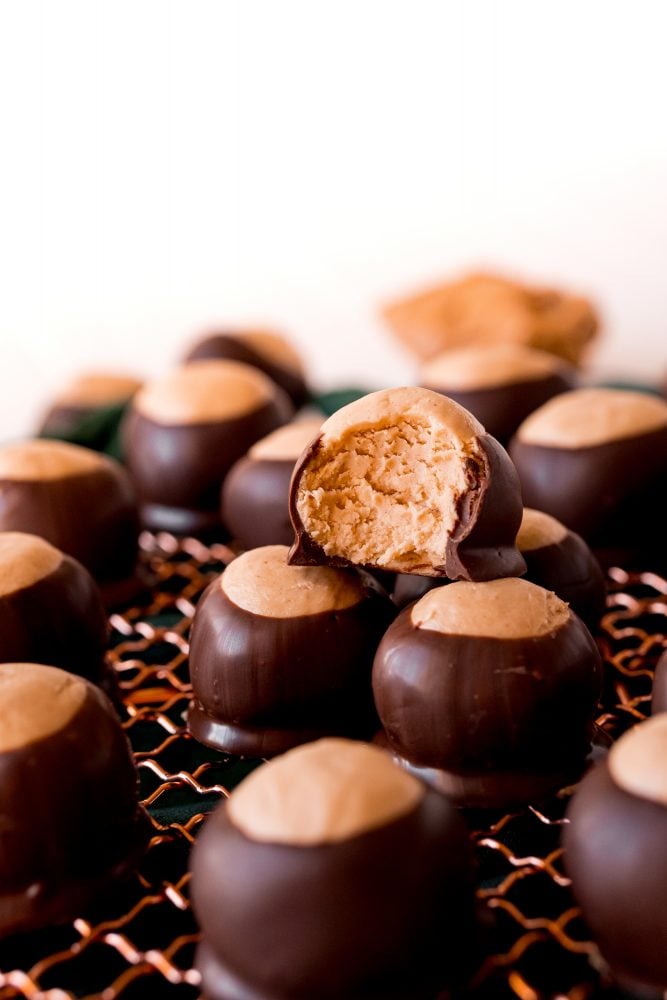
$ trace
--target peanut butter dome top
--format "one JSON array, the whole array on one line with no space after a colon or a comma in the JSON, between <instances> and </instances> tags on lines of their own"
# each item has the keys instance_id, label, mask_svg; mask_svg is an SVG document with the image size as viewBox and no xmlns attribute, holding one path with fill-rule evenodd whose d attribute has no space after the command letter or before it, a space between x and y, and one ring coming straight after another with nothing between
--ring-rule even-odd
<instances>
[{"instance_id":1,"label":"peanut butter dome top","mask_svg":"<svg viewBox=\"0 0 667 1000\"><path fill-rule=\"evenodd\" d=\"M600 388L574 390L554 397L527 418L517 432L517 439L523 443L555 448L574 449L594 446L649 433L667 427L667 402L654 396L632 391Z\"/></svg>"},{"instance_id":2,"label":"peanut butter dome top","mask_svg":"<svg viewBox=\"0 0 667 1000\"><path fill-rule=\"evenodd\" d=\"M317 448L299 473L296 508L306 531L328 557L343 557L358 565L374 565L397 571L428 567L441 562L443 539L459 522L459 500L469 487L470 467L479 462L479 438L485 430L465 409L441 394L415 386L375 392L342 408L324 423Z\"/></svg>"},{"instance_id":3,"label":"peanut butter dome top","mask_svg":"<svg viewBox=\"0 0 667 1000\"><path fill-rule=\"evenodd\" d=\"M568 534L568 529L557 519L541 511L530 508L524 508L521 525L517 537L517 546L521 552L531 551L551 545L560 543Z\"/></svg>"},{"instance_id":4,"label":"peanut butter dome top","mask_svg":"<svg viewBox=\"0 0 667 1000\"><path fill-rule=\"evenodd\" d=\"M185 425L229 420L241 417L265 405L280 393L278 387L265 375L255 368L237 361L223 360L204 360L191 362L167 375L162 379L148 384L137 393L133 404L135 411L158 423L169 425Z\"/></svg>"},{"instance_id":5,"label":"peanut butter dome top","mask_svg":"<svg viewBox=\"0 0 667 1000\"><path fill-rule=\"evenodd\" d=\"M134 377L120 374L91 372L79 375L58 395L56 401L59 405L82 406L101 406L127 400L141 387L142 383Z\"/></svg>"},{"instance_id":6,"label":"peanut butter dome top","mask_svg":"<svg viewBox=\"0 0 667 1000\"><path fill-rule=\"evenodd\" d=\"M16 481L34 481L53 480L87 474L111 465L110 460L91 450L71 444L55 440L30 440L11 444L0 449L0 479Z\"/></svg>"},{"instance_id":7,"label":"peanut butter dome top","mask_svg":"<svg viewBox=\"0 0 667 1000\"><path fill-rule=\"evenodd\" d=\"M18 532L0 532L0 597L31 586L55 571L61 564L64 555L59 550L41 538L30 534Z\"/></svg>"},{"instance_id":8,"label":"peanut butter dome top","mask_svg":"<svg viewBox=\"0 0 667 1000\"><path fill-rule=\"evenodd\" d=\"M304 449L318 433L322 425L322 419L316 418L300 421L295 421L277 429L253 445L248 453L249 457L254 460L271 461L295 461Z\"/></svg>"},{"instance_id":9,"label":"peanut butter dome top","mask_svg":"<svg viewBox=\"0 0 667 1000\"><path fill-rule=\"evenodd\" d=\"M425 786L395 764L387 753L371 745L340 739L325 739L292 750L255 771L232 794L227 804L228 817L248 838L258 841L287 844L304 847L344 841L390 823L413 811L425 795Z\"/></svg>"},{"instance_id":10,"label":"peanut butter dome top","mask_svg":"<svg viewBox=\"0 0 667 1000\"><path fill-rule=\"evenodd\" d=\"M462 581L430 591L413 606L409 616L415 628L451 635L505 639L515 639L539 637L555 632L566 624L571 616L568 605L553 593L520 578L510 578L480 583Z\"/></svg>"},{"instance_id":11,"label":"peanut butter dome top","mask_svg":"<svg viewBox=\"0 0 667 1000\"><path fill-rule=\"evenodd\" d=\"M325 567L291 566L287 564L288 547L279 545L257 548L243 554L228 565L220 579L221 590L239 608L260 616L284 619L342 610L354 606L364 599L366 592L361 580L354 573Z\"/></svg>"},{"instance_id":12,"label":"peanut butter dome top","mask_svg":"<svg viewBox=\"0 0 667 1000\"><path fill-rule=\"evenodd\" d=\"M288 340L275 332L263 330L255 330L251 331L244 331L234 335L236 339L244 343L273 364L288 371L301 375L303 374L303 362L297 351Z\"/></svg>"},{"instance_id":13,"label":"peanut butter dome top","mask_svg":"<svg viewBox=\"0 0 667 1000\"><path fill-rule=\"evenodd\" d=\"M432 387L462 391L488 388L547 378L569 368L553 354L515 344L496 344L446 351L439 355L422 368L420 377L422 382Z\"/></svg>"},{"instance_id":14,"label":"peanut butter dome top","mask_svg":"<svg viewBox=\"0 0 667 1000\"><path fill-rule=\"evenodd\" d=\"M28 663L0 663L0 700L2 704L3 720L0 730L0 754L19 749L39 740L44 739L64 729L74 717L84 702L88 688L83 680L59 668Z\"/></svg>"},{"instance_id":15,"label":"peanut butter dome top","mask_svg":"<svg viewBox=\"0 0 667 1000\"><path fill-rule=\"evenodd\" d=\"M667 713L660 713L628 730L612 747L607 758L609 770L614 781L623 790L638 797L667 807Z\"/></svg>"}]
</instances>

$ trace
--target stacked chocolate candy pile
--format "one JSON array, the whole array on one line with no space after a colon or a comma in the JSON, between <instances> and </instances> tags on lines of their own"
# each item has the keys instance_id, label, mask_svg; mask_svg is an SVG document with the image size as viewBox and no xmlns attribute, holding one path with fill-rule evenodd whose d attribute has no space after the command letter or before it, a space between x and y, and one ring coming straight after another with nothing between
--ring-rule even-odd
<instances>
[{"instance_id":1,"label":"stacked chocolate candy pile","mask_svg":"<svg viewBox=\"0 0 667 1000\"><path fill-rule=\"evenodd\" d=\"M598 756L574 800L566 843L574 889L607 960L624 981L667 989L667 966L645 943L650 931L667 945L660 908L667 857L660 840L667 798L661 717L621 739L610 752L594 724L604 676L593 631L604 609L604 577L596 558L657 566L664 555L665 528L660 500L667 485L667 403L640 393L574 388L574 371L531 340L454 350L426 366L415 386L370 393L328 418L293 413L308 395L301 364L288 343L266 332L210 336L173 374L135 389L123 427L127 469L71 444L32 442L0 450L0 558L5 568L0 608L4 621L1 676L11 717L0 751L6 762L7 792L0 808L7 833L5 871L0 883L0 929L7 933L72 918L115 878L131 869L145 844L145 817L137 801L135 772L112 707L90 681L116 693L104 658L106 628L101 598L85 566L99 579L110 605L128 604L151 582L135 570L138 526L208 539L224 538L241 552L209 586L196 607L190 646L190 734L214 752L276 759L260 767L210 818L194 850L192 888L203 937L197 960L205 993L214 1000L431 1000L443 990L462 990L485 952L475 899L466 809L517 808L575 784ZM641 880L637 865L649 851L660 856L652 883ZM533 312L552 316L565 305L531 298ZM593 332L582 320L571 327L583 341ZM609 897L623 900L610 917Z\"/></svg>"}]
</instances>

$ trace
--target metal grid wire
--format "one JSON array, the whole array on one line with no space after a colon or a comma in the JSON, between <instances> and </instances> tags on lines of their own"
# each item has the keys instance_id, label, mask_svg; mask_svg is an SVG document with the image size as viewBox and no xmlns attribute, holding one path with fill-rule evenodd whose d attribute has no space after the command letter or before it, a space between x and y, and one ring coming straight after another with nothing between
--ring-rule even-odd
<instances>
[{"instance_id":1,"label":"metal grid wire","mask_svg":"<svg viewBox=\"0 0 667 1000\"><path fill-rule=\"evenodd\" d=\"M234 554L226 546L145 534L142 538L143 556L156 581L149 604L112 616L111 661L118 674L123 697L124 724L138 763L142 797L154 824L149 847L137 873L71 924L0 943L0 999L61 1000L68 998L197 998L200 979L191 965L198 936L188 897L187 861L190 847L205 816L257 762L240 762L202 747L185 732L183 717L190 695L187 664L187 632L198 597ZM602 978L598 955L571 896L562 863L559 835L569 790L542 804L505 815L469 815L478 862L478 895L486 928L485 953L468 996L528 1000L622 996ZM630 575L618 569L610 572L611 594L598 637L607 667L600 726L614 737L649 712L653 668L667 641L667 580L652 573Z\"/></svg>"}]
</instances>

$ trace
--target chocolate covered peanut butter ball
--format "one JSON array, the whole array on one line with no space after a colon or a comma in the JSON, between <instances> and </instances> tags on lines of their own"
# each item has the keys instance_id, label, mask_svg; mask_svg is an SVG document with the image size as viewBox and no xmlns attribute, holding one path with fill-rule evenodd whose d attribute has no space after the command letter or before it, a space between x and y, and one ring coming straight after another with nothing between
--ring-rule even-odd
<instances>
[{"instance_id":1,"label":"chocolate covered peanut butter ball","mask_svg":"<svg viewBox=\"0 0 667 1000\"><path fill-rule=\"evenodd\" d=\"M287 565L287 546L269 546L252 550L237 558L210 584L195 611L190 646L190 670L194 693L188 716L188 728L197 739L219 750L247 756L271 756L324 735L342 735L369 738L376 724L370 681L373 657L381 637L396 613L391 601L370 578L364 580L358 573L323 567L299 567Z\"/></svg>"},{"instance_id":2,"label":"chocolate covered peanut butter ball","mask_svg":"<svg viewBox=\"0 0 667 1000\"><path fill-rule=\"evenodd\" d=\"M667 714L660 714L633 727L613 745L605 761L594 768L583 780L568 809L569 824L564 827L565 868L572 881L572 890L604 958L624 984L663 991L667 989L667 772Z\"/></svg>"},{"instance_id":3,"label":"chocolate covered peanut butter ball","mask_svg":"<svg viewBox=\"0 0 667 1000\"><path fill-rule=\"evenodd\" d=\"M460 582L434 589L400 614L384 635L374 660L373 683L376 706L389 744L406 765L466 806L504 806L544 795L577 776L590 749L596 703L600 692L602 665L595 642L581 620L556 595L522 579L505 579L482 583Z\"/></svg>"},{"instance_id":4,"label":"chocolate covered peanut butter ball","mask_svg":"<svg viewBox=\"0 0 667 1000\"><path fill-rule=\"evenodd\" d=\"M515 545L522 509L518 478L506 452L467 411L453 401L427 389L412 387L378 391L351 403L329 418L297 463L291 485L290 509L296 540L289 557L293 564L359 565L371 569L457 579L482 580L521 574L526 566Z\"/></svg>"},{"instance_id":5,"label":"chocolate covered peanut butter ball","mask_svg":"<svg viewBox=\"0 0 667 1000\"><path fill-rule=\"evenodd\" d=\"M112 686L113 674L104 662L108 634L107 618L99 591L92 577L82 565L38 536L15 532L0 532L0 662L32 662L48 664L70 671L106 688Z\"/></svg>"},{"instance_id":6,"label":"chocolate covered peanut butter ball","mask_svg":"<svg viewBox=\"0 0 667 1000\"><path fill-rule=\"evenodd\" d=\"M139 525L134 489L127 473L119 463L92 450L55 440L30 440L0 447L0 531L12 531L38 535L81 563L89 570L100 587L105 603L112 606L130 599L141 588L136 576Z\"/></svg>"},{"instance_id":7,"label":"chocolate covered peanut butter ball","mask_svg":"<svg viewBox=\"0 0 667 1000\"><path fill-rule=\"evenodd\" d=\"M126 737L108 699L97 687L59 668L29 663L4 663L0 665L0 698L3 714L0 742L0 935L32 929L72 919L99 896L100 892L132 868L147 842L149 822L137 799L137 774Z\"/></svg>"},{"instance_id":8,"label":"chocolate covered peanut butter ball","mask_svg":"<svg viewBox=\"0 0 667 1000\"><path fill-rule=\"evenodd\" d=\"M112 406L119 406L128 402L141 387L142 383L132 376L114 373L93 372L78 375L54 400L42 421L39 434L50 437L67 437L77 430L82 422L101 409Z\"/></svg>"},{"instance_id":9,"label":"chocolate covered peanut butter ball","mask_svg":"<svg viewBox=\"0 0 667 1000\"><path fill-rule=\"evenodd\" d=\"M659 398L633 391L599 388L577 390L557 396L531 415L519 428L509 448L521 480L524 503L554 516L569 528L583 537L605 563L619 560L624 563L640 554L650 559L663 558L667 541L667 520L664 515L664 498L667 494L667 403Z\"/></svg>"},{"instance_id":10,"label":"chocolate covered peanut butter ball","mask_svg":"<svg viewBox=\"0 0 667 1000\"><path fill-rule=\"evenodd\" d=\"M552 354L516 344L483 345L443 352L422 368L420 375L421 384L454 400L472 413L492 436L505 446L524 419L552 397L573 387L575 379L574 370L564 362Z\"/></svg>"},{"instance_id":11,"label":"chocolate covered peanut butter ball","mask_svg":"<svg viewBox=\"0 0 667 1000\"><path fill-rule=\"evenodd\" d=\"M276 384L255 368L235 361L201 361L191 363L144 387L135 397L124 424L124 437L127 463L138 490L143 522L148 529L198 534L220 529L220 492L223 481L232 466L256 441L287 421L293 412L290 402Z\"/></svg>"},{"instance_id":12,"label":"chocolate covered peanut butter ball","mask_svg":"<svg viewBox=\"0 0 667 1000\"><path fill-rule=\"evenodd\" d=\"M306 381L303 362L298 352L286 338L276 332L265 330L245 330L214 333L199 341L188 353L186 361L221 359L233 360L253 366L267 375L286 392L297 410L307 401L309 394Z\"/></svg>"},{"instance_id":13,"label":"chocolate covered peanut butter ball","mask_svg":"<svg viewBox=\"0 0 667 1000\"><path fill-rule=\"evenodd\" d=\"M225 480L222 495L222 518L233 539L237 540L246 549L267 545L291 545L294 535L289 513L289 489L295 462L319 430L323 420L316 418L291 423L279 428L253 445L245 456L235 463Z\"/></svg>"},{"instance_id":14,"label":"chocolate covered peanut butter ball","mask_svg":"<svg viewBox=\"0 0 667 1000\"><path fill-rule=\"evenodd\" d=\"M252 773L210 817L194 848L192 886L194 907L204 935L196 959L209 1000L313 1000L431 1000L441 989L456 984L465 976L473 945L473 906L469 852L464 824L449 801L397 767L388 754L372 746L337 739L318 741L290 752Z\"/></svg>"}]
</instances>

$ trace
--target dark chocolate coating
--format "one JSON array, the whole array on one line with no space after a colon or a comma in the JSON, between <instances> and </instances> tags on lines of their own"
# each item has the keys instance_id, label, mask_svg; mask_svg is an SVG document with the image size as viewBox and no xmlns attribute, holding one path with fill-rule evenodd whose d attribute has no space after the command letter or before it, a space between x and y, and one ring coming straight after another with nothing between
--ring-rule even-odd
<instances>
[{"instance_id":1,"label":"dark chocolate coating","mask_svg":"<svg viewBox=\"0 0 667 1000\"><path fill-rule=\"evenodd\" d=\"M199 533L220 524L220 488L230 468L255 442L290 419L291 411L287 400L282 394L238 418L223 421L181 425L160 424L135 410L130 410L123 425L126 460L139 495L143 523L151 530L165 530L177 533Z\"/></svg>"},{"instance_id":2,"label":"dark chocolate coating","mask_svg":"<svg viewBox=\"0 0 667 1000\"><path fill-rule=\"evenodd\" d=\"M667 649L660 657L657 663L654 677L652 699L652 713L655 714L662 712L667 711Z\"/></svg>"},{"instance_id":3,"label":"dark chocolate coating","mask_svg":"<svg viewBox=\"0 0 667 1000\"><path fill-rule=\"evenodd\" d=\"M451 389L444 385L430 385L425 387L449 397L461 405L478 419L490 435L506 446L524 419L555 395L573 388L573 381L562 373L555 372L536 379L527 379L504 384L463 390Z\"/></svg>"},{"instance_id":4,"label":"dark chocolate coating","mask_svg":"<svg viewBox=\"0 0 667 1000\"><path fill-rule=\"evenodd\" d=\"M70 920L99 896L101 891L131 869L144 848L149 830L148 819L137 798L137 776L127 739L108 699L93 685L88 685L87 697L67 728L23 747L0 754L0 935Z\"/></svg>"},{"instance_id":5,"label":"dark chocolate coating","mask_svg":"<svg viewBox=\"0 0 667 1000\"><path fill-rule=\"evenodd\" d=\"M602 763L584 778L568 809L569 824L564 827L565 867L572 880L572 891L603 955L618 976L640 985L667 990L667 807L645 800L622 789L615 783L606 764Z\"/></svg>"},{"instance_id":6,"label":"dark chocolate coating","mask_svg":"<svg viewBox=\"0 0 667 1000\"><path fill-rule=\"evenodd\" d=\"M430 569L428 575L456 580L482 581L523 574L526 565L514 542L522 519L521 493L517 474L505 450L491 437L485 434L479 440L480 464L469 458L469 487L459 499L457 507L458 521L451 533L442 538L442 562ZM320 564L343 567L352 565L349 559L327 555L322 548L307 532L297 509L297 501L300 482L305 469L320 447L320 434L304 452L295 467L290 488L290 514L296 538L287 561L300 566ZM370 571L385 568L369 565L364 567Z\"/></svg>"},{"instance_id":7,"label":"dark chocolate coating","mask_svg":"<svg viewBox=\"0 0 667 1000\"><path fill-rule=\"evenodd\" d=\"M100 467L85 473L48 480L22 480L0 479L0 531L17 531L38 535L83 564L91 573L101 587L134 575L137 558L139 525L135 496L129 476L119 463L105 457Z\"/></svg>"},{"instance_id":8,"label":"dark chocolate coating","mask_svg":"<svg viewBox=\"0 0 667 1000\"><path fill-rule=\"evenodd\" d=\"M376 724L370 685L372 661L377 645L396 612L387 596L369 586L365 597L357 604L343 610L289 618L273 618L256 615L238 607L222 591L219 578L210 583L196 609L190 644L190 670L194 694L188 717L189 729L198 740L230 753L253 756L271 756L324 735L370 737Z\"/></svg>"},{"instance_id":9,"label":"dark chocolate coating","mask_svg":"<svg viewBox=\"0 0 667 1000\"><path fill-rule=\"evenodd\" d=\"M112 675L104 660L108 636L108 626L106 614L99 591L89 573L76 561L66 556L57 568L31 585L0 596L0 662L37 663L56 666L96 683L108 684Z\"/></svg>"},{"instance_id":10,"label":"dark chocolate coating","mask_svg":"<svg viewBox=\"0 0 667 1000\"><path fill-rule=\"evenodd\" d=\"M605 609L606 595L605 577L596 558L581 537L570 530L560 542L527 551L521 550L527 565L526 579L548 590L555 592L585 622L591 627L597 625Z\"/></svg>"},{"instance_id":11,"label":"dark chocolate coating","mask_svg":"<svg viewBox=\"0 0 667 1000\"><path fill-rule=\"evenodd\" d=\"M262 546L280 544L289 546L293 543L294 535L289 515L289 488L295 461L254 459L246 455L234 465L224 482L222 493L222 518L231 535L246 550Z\"/></svg>"},{"instance_id":12,"label":"dark chocolate coating","mask_svg":"<svg viewBox=\"0 0 667 1000\"><path fill-rule=\"evenodd\" d=\"M667 427L651 432L594 446L569 449L523 443L517 435L512 441L510 453L520 476L524 503L554 516L573 531L581 535L605 562L635 559L640 552L654 564L656 560L663 560L667 544L667 519L664 515L664 505L667 494Z\"/></svg>"},{"instance_id":13,"label":"dark chocolate coating","mask_svg":"<svg viewBox=\"0 0 667 1000\"><path fill-rule=\"evenodd\" d=\"M310 393L302 374L290 368L280 366L272 360L232 333L220 333L208 336L195 345L183 360L189 362L197 360L220 359L234 360L250 365L266 374L287 393L297 410L309 400Z\"/></svg>"},{"instance_id":14,"label":"dark chocolate coating","mask_svg":"<svg viewBox=\"0 0 667 1000\"><path fill-rule=\"evenodd\" d=\"M224 805L211 816L193 851L192 897L205 939L197 960L209 1000L385 1000L432 1000L439 987L452 984L465 973L472 949L473 909L469 852L464 823L446 798L427 790L418 807L395 821L342 842L304 847L252 841L230 822Z\"/></svg>"},{"instance_id":15,"label":"dark chocolate coating","mask_svg":"<svg viewBox=\"0 0 667 1000\"><path fill-rule=\"evenodd\" d=\"M547 776L552 787L589 753L594 713L601 686L602 666L596 644L582 622L573 614L558 631L533 638L505 639L448 634L416 628L410 620L411 608L405 609L388 629L376 653L373 670L373 687L377 711L391 747L411 764L453 774L461 788L461 800L466 804L503 805L501 791L509 786L504 776L518 772ZM466 785L476 800L466 802Z\"/></svg>"}]
</instances>

